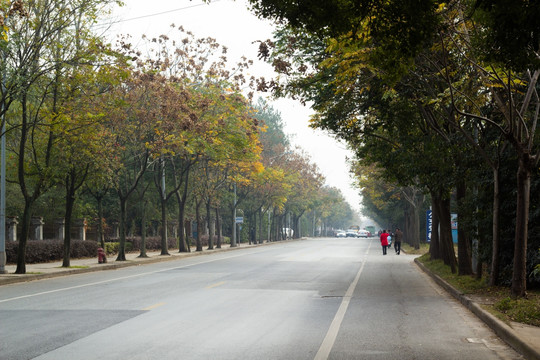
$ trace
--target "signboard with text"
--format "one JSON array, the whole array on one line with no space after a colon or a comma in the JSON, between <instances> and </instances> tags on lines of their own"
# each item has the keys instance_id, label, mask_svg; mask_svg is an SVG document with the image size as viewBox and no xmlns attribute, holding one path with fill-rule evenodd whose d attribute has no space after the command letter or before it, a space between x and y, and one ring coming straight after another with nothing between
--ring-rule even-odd
<instances>
[{"instance_id":1,"label":"signboard with text","mask_svg":"<svg viewBox=\"0 0 540 360\"><path fill-rule=\"evenodd\" d=\"M427 210L426 215L426 241L429 242L431 241L432 229L432 210Z\"/></svg>"},{"instance_id":2,"label":"signboard with text","mask_svg":"<svg viewBox=\"0 0 540 360\"><path fill-rule=\"evenodd\" d=\"M432 210L427 210L426 213L426 241L429 242L431 241L432 232L433 228L432 221ZM454 243L457 243L458 239L458 225L457 214L451 214L451 224L452 238Z\"/></svg>"}]
</instances>

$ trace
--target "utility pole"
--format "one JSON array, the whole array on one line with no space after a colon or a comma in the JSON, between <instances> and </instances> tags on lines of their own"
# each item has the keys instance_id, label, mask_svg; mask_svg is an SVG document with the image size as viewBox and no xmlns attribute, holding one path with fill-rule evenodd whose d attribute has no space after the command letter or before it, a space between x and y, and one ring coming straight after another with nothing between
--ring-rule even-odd
<instances>
[{"instance_id":1,"label":"utility pole","mask_svg":"<svg viewBox=\"0 0 540 360\"><path fill-rule=\"evenodd\" d=\"M4 274L8 272L5 269L6 262L5 241L6 231L5 227L6 213L6 159L5 150L6 146L5 133L6 128L5 124L4 101L3 97L1 106L2 116L1 145L0 168L0 210L0 274ZM4 78L2 78L2 96L4 96Z\"/></svg>"},{"instance_id":2,"label":"utility pole","mask_svg":"<svg viewBox=\"0 0 540 360\"><path fill-rule=\"evenodd\" d=\"M6 143L5 134L6 130L5 111L5 69L3 70L1 89L2 102L0 109L2 113L2 127L0 136L1 140L0 148L1 153L0 160L0 274L4 274L8 272L5 270L6 260L5 244L6 232L5 226L6 222L6 153ZM2 64L5 65L5 54L3 51L2 56Z\"/></svg>"}]
</instances>

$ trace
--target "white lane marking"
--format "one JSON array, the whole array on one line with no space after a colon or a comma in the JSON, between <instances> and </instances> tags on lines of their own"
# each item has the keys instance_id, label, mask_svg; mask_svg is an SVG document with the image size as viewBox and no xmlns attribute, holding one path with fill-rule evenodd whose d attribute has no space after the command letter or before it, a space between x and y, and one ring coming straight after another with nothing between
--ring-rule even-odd
<instances>
[{"instance_id":1,"label":"white lane marking","mask_svg":"<svg viewBox=\"0 0 540 360\"><path fill-rule=\"evenodd\" d=\"M233 258L262 252L267 250L261 250L263 251L252 252L230 256L222 258L213 259L196 263L183 265L182 266L174 267L147 272L121 277L100 281L68 287L31 294L0 300L0 303L3 303L22 299L55 293L70 290L76 289L108 283L142 276L147 275L178 269L224 260Z\"/></svg>"},{"instance_id":2,"label":"white lane marking","mask_svg":"<svg viewBox=\"0 0 540 360\"><path fill-rule=\"evenodd\" d=\"M349 287L332 322L324 339L314 359L317 360L327 360L337 337L338 332L340 328L351 299L360 277L363 271L371 245L372 241L370 241L367 249L362 260L362 264L355 278Z\"/></svg>"}]
</instances>

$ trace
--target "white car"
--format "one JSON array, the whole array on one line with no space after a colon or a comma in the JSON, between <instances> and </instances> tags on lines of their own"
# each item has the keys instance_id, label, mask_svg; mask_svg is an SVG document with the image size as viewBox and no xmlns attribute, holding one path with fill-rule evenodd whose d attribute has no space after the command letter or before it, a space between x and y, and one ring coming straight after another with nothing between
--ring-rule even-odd
<instances>
[{"instance_id":1,"label":"white car","mask_svg":"<svg viewBox=\"0 0 540 360\"><path fill-rule=\"evenodd\" d=\"M345 238L346 236L346 232L344 231L339 231L336 233L336 237L341 238Z\"/></svg>"},{"instance_id":2,"label":"white car","mask_svg":"<svg viewBox=\"0 0 540 360\"><path fill-rule=\"evenodd\" d=\"M366 230L362 229L358 231L358 237L362 237L366 238L369 237L369 232Z\"/></svg>"}]
</instances>

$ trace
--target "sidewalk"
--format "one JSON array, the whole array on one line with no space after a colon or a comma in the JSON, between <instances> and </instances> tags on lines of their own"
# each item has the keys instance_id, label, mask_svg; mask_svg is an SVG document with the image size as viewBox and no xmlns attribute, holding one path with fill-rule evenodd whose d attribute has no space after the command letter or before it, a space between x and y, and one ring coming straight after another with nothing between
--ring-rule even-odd
<instances>
[{"instance_id":1,"label":"sidewalk","mask_svg":"<svg viewBox=\"0 0 540 360\"><path fill-rule=\"evenodd\" d=\"M487 311L482 308L481 304L478 303L460 292L437 275L432 273L421 263L415 259L415 263L439 285L460 302L479 318L483 321L504 341L512 347L526 359L531 360L540 360L540 327L531 326L513 322L509 325L497 318Z\"/></svg>"},{"instance_id":2,"label":"sidewalk","mask_svg":"<svg viewBox=\"0 0 540 360\"><path fill-rule=\"evenodd\" d=\"M10 284L30 281L88 272L116 269L131 266L137 266L145 264L166 261L173 261L183 258L209 254L226 251L232 251L261 245L256 245L240 244L233 248L228 244L224 244L221 249L215 248L212 250L207 250L205 246L202 252L179 253L178 250L169 250L169 255L161 255L161 251L147 251L148 258L139 258L139 252L126 253L126 261L116 261L116 254L107 258L108 262L103 264L99 264L97 257L93 258L72 259L70 262L71 268L62 268L62 261L58 261L46 263L26 264L26 274L15 274L16 265L10 264L5 266L6 274L0 274L0 286Z\"/></svg>"}]
</instances>

